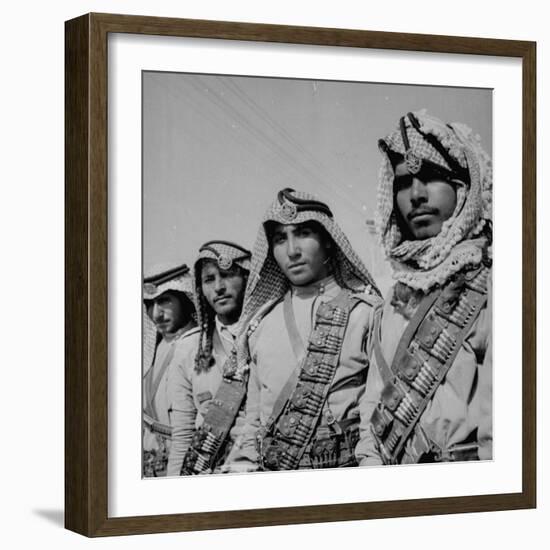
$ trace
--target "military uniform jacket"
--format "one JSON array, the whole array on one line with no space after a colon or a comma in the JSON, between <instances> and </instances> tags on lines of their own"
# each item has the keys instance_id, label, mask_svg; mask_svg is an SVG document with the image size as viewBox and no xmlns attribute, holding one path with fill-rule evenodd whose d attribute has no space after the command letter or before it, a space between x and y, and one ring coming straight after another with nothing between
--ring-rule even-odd
<instances>
[{"instance_id":1,"label":"military uniform jacket","mask_svg":"<svg viewBox=\"0 0 550 550\"><path fill-rule=\"evenodd\" d=\"M229 458L231 471L253 470L260 466L256 440L260 427L265 426L273 410L275 403L287 381L299 364L286 327L283 302L279 302L260 321L249 337L250 374L246 404L246 418L240 446ZM368 367L367 342L373 320L373 305L379 298L358 294L365 297L365 301L358 300L351 312L345 332L339 361L321 417L320 422L325 423L333 420L340 422L346 419L358 418L360 401L364 394L366 374ZM290 290L296 325L302 341L306 346L319 304L328 302L337 296L342 290L333 277L321 281L321 286L296 287Z\"/></svg>"},{"instance_id":2,"label":"military uniform jacket","mask_svg":"<svg viewBox=\"0 0 550 550\"><path fill-rule=\"evenodd\" d=\"M180 331L170 340L162 339L157 346L153 364L143 376L143 404L144 410L152 419L168 427L171 425L173 394L170 382L171 374L175 359L188 331L187 327ZM148 428L144 428L143 447L145 451L158 450L159 444L157 435ZM163 369L164 364L168 361L167 369ZM155 384L159 375L161 379ZM156 391L152 390L156 385Z\"/></svg>"},{"instance_id":3,"label":"military uniform jacket","mask_svg":"<svg viewBox=\"0 0 550 550\"><path fill-rule=\"evenodd\" d=\"M421 416L418 423L430 441L443 451L447 450L467 439L472 433L476 433L479 460L492 459L492 290L490 276L488 282L487 302L470 329L446 375ZM372 348L370 354L371 367L368 375L366 395L361 405L361 434L359 443L356 448L356 456L360 465L375 465L383 463L372 432L370 420L373 412L380 400L384 384L376 358L376 354ZM400 339L414 312L414 308L405 314L403 308L393 306L390 295L383 306L380 335L381 351L387 364L391 365ZM413 435L405 446L404 462L413 455L411 448L415 436Z\"/></svg>"},{"instance_id":4,"label":"military uniform jacket","mask_svg":"<svg viewBox=\"0 0 550 550\"><path fill-rule=\"evenodd\" d=\"M209 370L197 372L195 368L195 357L198 349L200 333L198 328L188 333L175 359L170 384L173 395L172 418L172 444L169 457L167 476L179 476L184 456L190 446L194 431L203 424L205 414L222 381L222 368L232 348L231 335L228 329L217 322L214 335L215 343L213 351L214 363ZM229 438L235 437L239 430L237 423L230 432Z\"/></svg>"}]
</instances>

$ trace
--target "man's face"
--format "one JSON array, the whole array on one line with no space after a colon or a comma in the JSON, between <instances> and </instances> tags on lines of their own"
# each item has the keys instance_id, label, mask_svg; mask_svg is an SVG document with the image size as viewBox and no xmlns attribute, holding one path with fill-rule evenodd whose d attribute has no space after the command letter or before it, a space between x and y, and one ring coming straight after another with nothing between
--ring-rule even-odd
<instances>
[{"instance_id":1,"label":"man's face","mask_svg":"<svg viewBox=\"0 0 550 550\"><path fill-rule=\"evenodd\" d=\"M395 171L394 188L396 192L395 201L403 222L409 230L412 238L420 240L432 237L439 233L444 222L451 217L456 207L457 200L455 187L450 183L442 179L425 177L421 180L420 175L410 175L404 162L397 165Z\"/></svg>"},{"instance_id":2,"label":"man's face","mask_svg":"<svg viewBox=\"0 0 550 550\"><path fill-rule=\"evenodd\" d=\"M208 303L212 308L222 323L229 325L237 322L241 312L242 305L246 283L246 279L242 272L237 266L233 266L228 270L220 269L216 263L210 261L206 261L202 263L201 272L201 284L202 292Z\"/></svg>"},{"instance_id":3,"label":"man's face","mask_svg":"<svg viewBox=\"0 0 550 550\"><path fill-rule=\"evenodd\" d=\"M155 324L158 332L164 336L172 334L176 332L184 326L186 317L182 304L178 297L170 291L166 291L156 298L148 302L147 309L147 314Z\"/></svg>"},{"instance_id":4,"label":"man's face","mask_svg":"<svg viewBox=\"0 0 550 550\"><path fill-rule=\"evenodd\" d=\"M328 247L323 235L316 225L311 223L285 225L276 223L272 236L272 245L273 255L281 270L293 285L300 286L311 284L323 279L329 274L328 265Z\"/></svg>"}]
</instances>

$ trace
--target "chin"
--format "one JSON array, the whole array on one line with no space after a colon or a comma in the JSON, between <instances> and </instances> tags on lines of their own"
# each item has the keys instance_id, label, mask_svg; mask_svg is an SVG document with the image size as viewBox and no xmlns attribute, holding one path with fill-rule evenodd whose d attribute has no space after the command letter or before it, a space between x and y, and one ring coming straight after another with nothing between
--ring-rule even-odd
<instances>
[{"instance_id":1,"label":"chin","mask_svg":"<svg viewBox=\"0 0 550 550\"><path fill-rule=\"evenodd\" d=\"M289 277L289 280L292 285L297 286L303 286L307 285L311 283L313 279L311 277L307 276L302 276L304 277L292 277L294 278Z\"/></svg>"},{"instance_id":2,"label":"chin","mask_svg":"<svg viewBox=\"0 0 550 550\"><path fill-rule=\"evenodd\" d=\"M219 316L231 316L237 307L233 304L231 304L215 310L215 313Z\"/></svg>"},{"instance_id":3,"label":"chin","mask_svg":"<svg viewBox=\"0 0 550 550\"><path fill-rule=\"evenodd\" d=\"M435 226L428 226L419 228L415 230L410 230L414 236L416 240L423 240L434 237L439 234L440 230L441 230L441 226L433 227Z\"/></svg>"}]
</instances>

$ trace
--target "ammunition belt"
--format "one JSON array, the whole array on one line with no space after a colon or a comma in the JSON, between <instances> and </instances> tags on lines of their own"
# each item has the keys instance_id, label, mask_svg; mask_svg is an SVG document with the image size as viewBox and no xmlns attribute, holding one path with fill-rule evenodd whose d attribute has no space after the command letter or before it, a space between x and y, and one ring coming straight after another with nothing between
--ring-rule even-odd
<instances>
[{"instance_id":1,"label":"ammunition belt","mask_svg":"<svg viewBox=\"0 0 550 550\"><path fill-rule=\"evenodd\" d=\"M332 301L321 304L317 311L314 327L310 336L306 356L302 362L297 381L277 418L271 418L265 428L259 435L260 458L264 469L273 470L289 470L297 468L312 437L316 430L320 416L339 362L342 345L351 310L355 302L350 291L344 289ZM328 449L332 444L327 441L327 453L332 455L333 451ZM321 456L324 451L319 447Z\"/></svg>"},{"instance_id":2,"label":"ammunition belt","mask_svg":"<svg viewBox=\"0 0 550 550\"><path fill-rule=\"evenodd\" d=\"M479 460L479 445L477 442L477 428L472 431L466 439L459 443L453 444L447 448L443 448L429 439L420 425L416 426L414 437L411 440L411 444L406 455L403 458L402 463L418 463L471 461L475 460Z\"/></svg>"},{"instance_id":3,"label":"ammunition belt","mask_svg":"<svg viewBox=\"0 0 550 550\"><path fill-rule=\"evenodd\" d=\"M327 424L323 424L318 427L312 440L306 447L305 451L299 464L299 469L305 469L310 468L314 469L357 466L354 451L359 439L359 424L357 419L352 426L345 428L343 423Z\"/></svg>"},{"instance_id":4,"label":"ammunition belt","mask_svg":"<svg viewBox=\"0 0 550 550\"><path fill-rule=\"evenodd\" d=\"M144 412L143 415L143 423L147 429L151 431L155 436L158 447L157 449L147 450L143 450L143 473L144 477L160 477L166 475L168 456L168 446L171 439L172 431L171 427L156 420Z\"/></svg>"},{"instance_id":5,"label":"ammunition belt","mask_svg":"<svg viewBox=\"0 0 550 550\"><path fill-rule=\"evenodd\" d=\"M385 383L380 400L371 417L371 427L384 463L394 464L399 462L404 448L427 405L445 377L466 337L487 299L487 280L490 272L488 268L483 267L462 274L441 291L435 300L429 295L425 297L427 308L421 303L399 343L391 368L383 361L379 346L379 326L375 326L375 343L377 362Z\"/></svg>"},{"instance_id":6,"label":"ammunition belt","mask_svg":"<svg viewBox=\"0 0 550 550\"><path fill-rule=\"evenodd\" d=\"M162 477L166 475L168 460L168 456L169 452L166 443L166 439L159 437L157 440L159 445L159 449L147 450L143 450L143 477Z\"/></svg>"},{"instance_id":7,"label":"ammunition belt","mask_svg":"<svg viewBox=\"0 0 550 550\"><path fill-rule=\"evenodd\" d=\"M144 423L147 427L150 430L154 433L164 437L164 438L171 439L172 434L172 430L171 426L162 423L153 419L148 415L144 413Z\"/></svg>"},{"instance_id":8,"label":"ammunition belt","mask_svg":"<svg viewBox=\"0 0 550 550\"><path fill-rule=\"evenodd\" d=\"M184 457L180 475L194 475L213 470L215 466L227 453L227 447L226 443L230 430L234 423L246 393L246 379L240 380L224 378L206 412L202 426L195 431L191 444Z\"/></svg>"}]
</instances>

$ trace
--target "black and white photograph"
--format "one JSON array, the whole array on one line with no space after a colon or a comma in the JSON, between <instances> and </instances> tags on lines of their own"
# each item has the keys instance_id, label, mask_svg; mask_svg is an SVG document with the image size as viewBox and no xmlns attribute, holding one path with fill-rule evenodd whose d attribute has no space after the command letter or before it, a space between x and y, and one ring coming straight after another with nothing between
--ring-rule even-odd
<instances>
[{"instance_id":1,"label":"black and white photograph","mask_svg":"<svg viewBox=\"0 0 550 550\"><path fill-rule=\"evenodd\" d=\"M391 466L493 460L492 277L493 212L492 207L493 89L479 88L148 71L142 72L142 297L143 308L142 399L142 477L147 478L341 468Z\"/></svg>"},{"instance_id":2,"label":"black and white photograph","mask_svg":"<svg viewBox=\"0 0 550 550\"><path fill-rule=\"evenodd\" d=\"M224 0L95 0L49 3L24 0L5 4L3 42L2 248L4 413L2 547L117 550L219 548L226 550L339 550L340 546L409 550L521 549L527 542L548 539L550 476L540 475L550 456L550 407L545 404L550 358L550 294L545 283L550 267L550 195L545 151L550 143L550 36L543 3L531 0L510 4L464 0L457 5L428 0L385 3Z\"/></svg>"}]
</instances>

